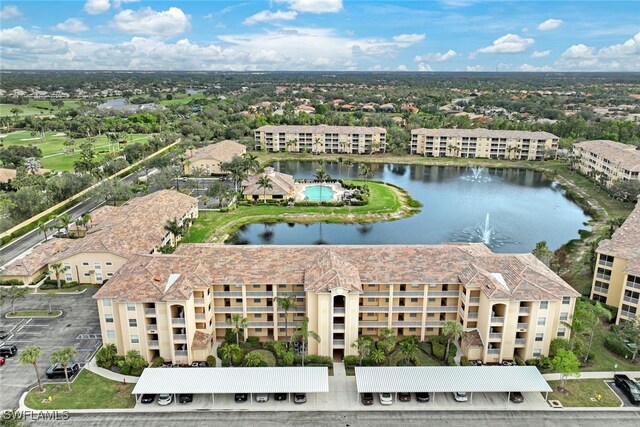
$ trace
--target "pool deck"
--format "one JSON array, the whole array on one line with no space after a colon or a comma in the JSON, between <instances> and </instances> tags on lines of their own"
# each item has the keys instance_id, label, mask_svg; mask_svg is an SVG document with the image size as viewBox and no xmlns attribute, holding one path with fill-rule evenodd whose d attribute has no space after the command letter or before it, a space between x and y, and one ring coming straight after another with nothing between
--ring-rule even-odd
<instances>
[{"instance_id":1,"label":"pool deck","mask_svg":"<svg viewBox=\"0 0 640 427\"><path fill-rule=\"evenodd\" d=\"M333 198L326 200L342 200L343 195L345 190L340 183L336 182L328 182L324 183L314 182L296 182L294 185L294 201L304 201L308 200L305 194L306 188L312 186L318 186L323 185L323 186L331 188L333 194Z\"/></svg>"}]
</instances>

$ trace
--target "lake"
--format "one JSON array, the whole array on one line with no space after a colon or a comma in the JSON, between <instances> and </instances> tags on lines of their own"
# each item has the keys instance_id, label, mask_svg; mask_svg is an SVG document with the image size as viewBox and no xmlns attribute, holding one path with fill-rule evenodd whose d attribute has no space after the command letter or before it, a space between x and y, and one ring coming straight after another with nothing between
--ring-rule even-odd
<instances>
[{"instance_id":1,"label":"lake","mask_svg":"<svg viewBox=\"0 0 640 427\"><path fill-rule=\"evenodd\" d=\"M227 244L364 244L436 244L446 242L485 242L495 252L530 252L538 241L545 240L553 251L571 239L579 238L579 229L589 230L587 223L590 219L580 207L565 197L564 192L555 182L544 177L542 173L523 169L474 169L463 167L386 164L370 164L376 180L382 180L405 188L412 197L423 204L421 212L411 217L395 221L364 224L331 224L325 223L303 224L278 223L274 224L253 224L245 226L228 240ZM310 179L320 165L316 162L287 161L272 164L276 170L293 175L297 179ZM358 178L358 166L339 168L337 163L325 163L325 169L332 178Z\"/></svg>"}]
</instances>

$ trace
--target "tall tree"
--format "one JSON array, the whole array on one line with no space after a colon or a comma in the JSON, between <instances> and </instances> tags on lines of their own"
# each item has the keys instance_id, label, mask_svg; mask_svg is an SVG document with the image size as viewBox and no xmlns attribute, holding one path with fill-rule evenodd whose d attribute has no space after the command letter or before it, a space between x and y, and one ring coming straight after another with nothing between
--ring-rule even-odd
<instances>
[{"instance_id":1,"label":"tall tree","mask_svg":"<svg viewBox=\"0 0 640 427\"><path fill-rule=\"evenodd\" d=\"M289 340L288 337L288 311L295 307L295 303L296 297L292 295L283 294L282 296L277 296L276 298L279 309L280 307L284 311L285 319L285 335L287 344Z\"/></svg>"},{"instance_id":2,"label":"tall tree","mask_svg":"<svg viewBox=\"0 0 640 427\"><path fill-rule=\"evenodd\" d=\"M86 141L80 144L80 158L74 162L74 170L78 173L82 173L93 174L97 170L98 164L95 160L95 153L93 143L90 141Z\"/></svg>"},{"instance_id":3,"label":"tall tree","mask_svg":"<svg viewBox=\"0 0 640 427\"><path fill-rule=\"evenodd\" d=\"M69 226L72 222L72 218L70 214L66 213L65 213L57 217L56 224L58 228L58 229L63 228L65 231L66 236L68 236L69 232Z\"/></svg>"},{"instance_id":4,"label":"tall tree","mask_svg":"<svg viewBox=\"0 0 640 427\"><path fill-rule=\"evenodd\" d=\"M445 350L445 355L444 359L445 363L447 362L449 353L449 348L452 342L457 342L461 338L463 334L463 330L462 326L458 321L454 320L445 320L442 325L442 333L447 339L447 346Z\"/></svg>"},{"instance_id":5,"label":"tall tree","mask_svg":"<svg viewBox=\"0 0 640 427\"><path fill-rule=\"evenodd\" d=\"M222 347L221 352L221 356L228 361L230 366L234 366L234 360L240 359L243 352L238 344L227 344Z\"/></svg>"},{"instance_id":6,"label":"tall tree","mask_svg":"<svg viewBox=\"0 0 640 427\"><path fill-rule=\"evenodd\" d=\"M352 345L352 347L356 348L358 352L359 360L359 365L362 366L364 359L371 353L371 349L373 345L373 341L368 337L361 334L356 341Z\"/></svg>"},{"instance_id":7,"label":"tall tree","mask_svg":"<svg viewBox=\"0 0 640 427\"><path fill-rule=\"evenodd\" d=\"M30 364L34 367L38 384L39 390L44 393L44 389L42 386L37 365L38 358L41 356L41 347L33 345L23 348L18 354L18 359L22 365Z\"/></svg>"},{"instance_id":8,"label":"tall tree","mask_svg":"<svg viewBox=\"0 0 640 427\"><path fill-rule=\"evenodd\" d=\"M314 176L315 179L321 182L320 191L320 198L322 201L322 193L324 185L321 185L326 181L330 179L330 177L326 172L325 168L322 166L318 168L317 168L315 173Z\"/></svg>"},{"instance_id":9,"label":"tall tree","mask_svg":"<svg viewBox=\"0 0 640 427\"><path fill-rule=\"evenodd\" d=\"M184 230L183 227L178 222L176 218L172 220L168 220L164 226L164 230L171 234L172 248L177 246L178 237L181 236Z\"/></svg>"},{"instance_id":10,"label":"tall tree","mask_svg":"<svg viewBox=\"0 0 640 427\"><path fill-rule=\"evenodd\" d=\"M28 293L27 287L18 285L13 285L9 286L0 286L0 306L6 301L10 302L11 309L11 313L15 315L15 302L23 298L25 298Z\"/></svg>"},{"instance_id":11,"label":"tall tree","mask_svg":"<svg viewBox=\"0 0 640 427\"><path fill-rule=\"evenodd\" d=\"M60 277L61 275L65 270L65 269L60 262L58 262L50 264L49 268L54 272L56 278L57 284L57 288L61 290L61 281Z\"/></svg>"},{"instance_id":12,"label":"tall tree","mask_svg":"<svg viewBox=\"0 0 640 427\"><path fill-rule=\"evenodd\" d=\"M49 228L44 220L40 220L37 224L38 229L44 234L45 241L47 240L48 236L47 237L47 232L49 229Z\"/></svg>"},{"instance_id":13,"label":"tall tree","mask_svg":"<svg viewBox=\"0 0 640 427\"><path fill-rule=\"evenodd\" d=\"M232 326L232 329L236 336L236 343L239 347L240 338L239 340L240 332L244 331L248 327L248 323L247 319L242 317L239 313L235 313L226 319L226 323Z\"/></svg>"},{"instance_id":14,"label":"tall tree","mask_svg":"<svg viewBox=\"0 0 640 427\"><path fill-rule=\"evenodd\" d=\"M218 206L221 207L225 199L227 199L232 196L232 189L225 182L221 181L216 181L207 189L206 195L215 199L218 201Z\"/></svg>"},{"instance_id":15,"label":"tall tree","mask_svg":"<svg viewBox=\"0 0 640 427\"><path fill-rule=\"evenodd\" d=\"M638 352L640 348L640 316L637 316L632 319L622 322L619 334L624 340L628 342L633 345L629 346L632 351L631 363L635 362Z\"/></svg>"},{"instance_id":16,"label":"tall tree","mask_svg":"<svg viewBox=\"0 0 640 427\"><path fill-rule=\"evenodd\" d=\"M559 349L551 361L551 369L556 372L562 374L560 389L564 391L564 387L567 377L572 376L578 377L580 374L579 370L580 364L577 357L571 350Z\"/></svg>"},{"instance_id":17,"label":"tall tree","mask_svg":"<svg viewBox=\"0 0 640 427\"><path fill-rule=\"evenodd\" d=\"M307 346L309 339L313 339L319 343L320 343L321 339L319 335L315 332L309 329L309 318L305 317L303 321L299 323L297 330L292 337L292 339L300 339L302 343L302 365L304 368L304 362L305 356L307 352Z\"/></svg>"},{"instance_id":18,"label":"tall tree","mask_svg":"<svg viewBox=\"0 0 640 427\"><path fill-rule=\"evenodd\" d=\"M400 351L404 358L406 364L409 364L416 356L419 350L418 344L415 339L411 338L406 338L401 341L399 345L400 345Z\"/></svg>"},{"instance_id":19,"label":"tall tree","mask_svg":"<svg viewBox=\"0 0 640 427\"><path fill-rule=\"evenodd\" d=\"M394 334L392 329L388 328L385 328L381 330L379 338L377 345L384 353L386 362L390 364L390 354L395 348L397 344L397 338Z\"/></svg>"},{"instance_id":20,"label":"tall tree","mask_svg":"<svg viewBox=\"0 0 640 427\"><path fill-rule=\"evenodd\" d=\"M373 177L373 172L368 164L364 163L366 164L360 164L359 171L359 176L360 176L367 181L371 178Z\"/></svg>"},{"instance_id":21,"label":"tall tree","mask_svg":"<svg viewBox=\"0 0 640 427\"><path fill-rule=\"evenodd\" d=\"M548 247L546 241L539 241L532 252L532 254L548 267L551 267L551 262L553 258L553 253Z\"/></svg>"},{"instance_id":22,"label":"tall tree","mask_svg":"<svg viewBox=\"0 0 640 427\"><path fill-rule=\"evenodd\" d=\"M584 362L585 364L588 360L594 338L597 329L602 328L602 321L610 321L612 318L612 313L598 302L593 305L585 302L585 309L581 312L583 325L585 325L589 336L587 346L584 357Z\"/></svg>"},{"instance_id":23,"label":"tall tree","mask_svg":"<svg viewBox=\"0 0 640 427\"><path fill-rule=\"evenodd\" d=\"M271 178L268 175L264 174L258 178L257 184L258 188L262 188L263 190L263 198L265 205L267 201L266 196L266 190L269 189L273 189L273 186Z\"/></svg>"},{"instance_id":24,"label":"tall tree","mask_svg":"<svg viewBox=\"0 0 640 427\"><path fill-rule=\"evenodd\" d=\"M244 169L247 173L256 173L259 169L260 171L260 163L258 160L256 155L249 153L247 153L242 156L242 158Z\"/></svg>"},{"instance_id":25,"label":"tall tree","mask_svg":"<svg viewBox=\"0 0 640 427\"><path fill-rule=\"evenodd\" d=\"M69 365L77 354L76 348L69 346L65 346L67 347L62 347L54 351L51 356L51 362L59 364L64 367L65 378L67 385L69 391L72 391L71 386L69 379L68 372L68 367Z\"/></svg>"}]
</instances>

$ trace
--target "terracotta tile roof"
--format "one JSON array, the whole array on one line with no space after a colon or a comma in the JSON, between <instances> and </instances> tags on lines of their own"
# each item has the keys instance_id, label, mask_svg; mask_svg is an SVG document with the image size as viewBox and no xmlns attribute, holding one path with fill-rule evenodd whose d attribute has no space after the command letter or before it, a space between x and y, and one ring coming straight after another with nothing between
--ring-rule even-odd
<instances>
[{"instance_id":1,"label":"terracotta tile roof","mask_svg":"<svg viewBox=\"0 0 640 427\"><path fill-rule=\"evenodd\" d=\"M588 141L582 141L573 145L590 153L593 153L600 157L608 160L614 165L626 170L633 171L640 171L640 149L633 145L607 140L592 140Z\"/></svg>"},{"instance_id":2,"label":"terracotta tile roof","mask_svg":"<svg viewBox=\"0 0 640 427\"><path fill-rule=\"evenodd\" d=\"M207 349L209 344L213 338L211 334L208 334L201 331L195 331L192 342L191 348L192 350Z\"/></svg>"},{"instance_id":3,"label":"terracotta tile roof","mask_svg":"<svg viewBox=\"0 0 640 427\"><path fill-rule=\"evenodd\" d=\"M411 135L443 136L450 137L464 137L487 138L504 138L527 139L558 139L558 137L548 132L535 132L512 130L492 130L483 128L465 129L440 129L418 128L411 131Z\"/></svg>"},{"instance_id":4,"label":"terracotta tile roof","mask_svg":"<svg viewBox=\"0 0 640 427\"><path fill-rule=\"evenodd\" d=\"M464 332L461 339L461 346L469 348L483 348L484 346L481 336L477 328L469 331Z\"/></svg>"},{"instance_id":5,"label":"terracotta tile roof","mask_svg":"<svg viewBox=\"0 0 640 427\"><path fill-rule=\"evenodd\" d=\"M15 179L17 173L16 169L2 168L0 168L0 182L6 183L10 181L11 180ZM39 169L36 174L42 175L50 171L47 169Z\"/></svg>"},{"instance_id":6,"label":"terracotta tile roof","mask_svg":"<svg viewBox=\"0 0 640 427\"><path fill-rule=\"evenodd\" d=\"M451 284L471 282L478 276L484 285L481 289L491 298L530 300L557 300L565 296L578 297L578 293L531 254L494 254L481 244L408 245L356 246L347 245L331 246L243 246L198 244L183 244L171 255L140 255L134 257L96 294L95 298L112 298L124 301L162 301L175 300L177 296L189 296L196 287L202 288L214 284L240 284L244 285L270 283L285 284L306 284L322 290L340 283L350 286L353 291L359 289L355 283L359 275L360 284ZM165 292L164 287L172 274L181 274ZM330 260L318 260L323 256ZM320 272L311 272L317 267Z\"/></svg>"},{"instance_id":7,"label":"terracotta tile roof","mask_svg":"<svg viewBox=\"0 0 640 427\"><path fill-rule=\"evenodd\" d=\"M386 134L386 129L379 127L346 126L339 126L319 125L315 126L295 125L266 125L256 129L255 131L271 133L304 133L323 134L327 133L348 134L373 134L377 133Z\"/></svg>"},{"instance_id":8,"label":"terracotta tile roof","mask_svg":"<svg viewBox=\"0 0 640 427\"><path fill-rule=\"evenodd\" d=\"M69 246L74 244L77 240L69 239L62 239L54 238L35 247L23 257L14 261L4 268L3 274L7 276L29 276L46 267L51 259L58 254L67 250Z\"/></svg>"},{"instance_id":9,"label":"terracotta tile roof","mask_svg":"<svg viewBox=\"0 0 640 427\"><path fill-rule=\"evenodd\" d=\"M601 241L596 252L629 260L624 272L636 276L640 276L640 200L634 209L626 220L614 233L611 239Z\"/></svg>"},{"instance_id":10,"label":"terracotta tile roof","mask_svg":"<svg viewBox=\"0 0 640 427\"><path fill-rule=\"evenodd\" d=\"M264 173L248 177L242 184L243 188L243 194L254 195L261 195L265 194L270 195L282 195L284 196L293 194L295 181L292 175L276 172L271 166L264 169ZM265 175L269 176L273 188L263 188L258 185L258 180Z\"/></svg>"},{"instance_id":11,"label":"terracotta tile roof","mask_svg":"<svg viewBox=\"0 0 640 427\"><path fill-rule=\"evenodd\" d=\"M242 155L246 153L246 147L232 140L225 140L214 144L211 144L196 150L192 151L189 160L193 162L194 161L206 159L213 159L222 163L225 162L230 162L234 157Z\"/></svg>"}]
</instances>

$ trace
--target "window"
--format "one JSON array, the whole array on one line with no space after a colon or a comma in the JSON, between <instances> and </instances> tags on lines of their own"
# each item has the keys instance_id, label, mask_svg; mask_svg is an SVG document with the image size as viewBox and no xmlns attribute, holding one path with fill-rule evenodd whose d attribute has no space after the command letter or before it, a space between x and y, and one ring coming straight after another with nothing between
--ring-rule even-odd
<instances>
[{"instance_id":1,"label":"window","mask_svg":"<svg viewBox=\"0 0 640 427\"><path fill-rule=\"evenodd\" d=\"M135 303L127 303L127 311L135 311L136 307L135 308Z\"/></svg>"},{"instance_id":2,"label":"window","mask_svg":"<svg viewBox=\"0 0 640 427\"><path fill-rule=\"evenodd\" d=\"M389 303L387 302L389 302L389 298L385 298L385 302Z\"/></svg>"},{"instance_id":3,"label":"window","mask_svg":"<svg viewBox=\"0 0 640 427\"><path fill-rule=\"evenodd\" d=\"M374 298L368 298L368 302L374 302L377 300Z\"/></svg>"},{"instance_id":4,"label":"window","mask_svg":"<svg viewBox=\"0 0 640 427\"><path fill-rule=\"evenodd\" d=\"M242 303L242 299L240 298L236 298L235 301L237 303Z\"/></svg>"},{"instance_id":5,"label":"window","mask_svg":"<svg viewBox=\"0 0 640 427\"><path fill-rule=\"evenodd\" d=\"M112 266L113 265L112 262L106 262L106 264L105 262L106 266Z\"/></svg>"},{"instance_id":6,"label":"window","mask_svg":"<svg viewBox=\"0 0 640 427\"><path fill-rule=\"evenodd\" d=\"M610 280L611 278L611 271L607 269L601 268L600 267L597 269L596 276L597 278L605 280Z\"/></svg>"},{"instance_id":7,"label":"window","mask_svg":"<svg viewBox=\"0 0 640 427\"><path fill-rule=\"evenodd\" d=\"M434 317L434 313L427 313L427 317L432 317L430 318Z\"/></svg>"},{"instance_id":8,"label":"window","mask_svg":"<svg viewBox=\"0 0 640 427\"><path fill-rule=\"evenodd\" d=\"M262 332L262 328L256 328L255 331L257 333Z\"/></svg>"},{"instance_id":9,"label":"window","mask_svg":"<svg viewBox=\"0 0 640 427\"><path fill-rule=\"evenodd\" d=\"M113 315L111 314L105 314L105 322L108 323L113 323Z\"/></svg>"},{"instance_id":10,"label":"window","mask_svg":"<svg viewBox=\"0 0 640 427\"><path fill-rule=\"evenodd\" d=\"M258 314L260 313L256 314L255 313L255 318L260 319L258 318L262 318L262 314Z\"/></svg>"},{"instance_id":11,"label":"window","mask_svg":"<svg viewBox=\"0 0 640 427\"><path fill-rule=\"evenodd\" d=\"M566 328L559 328L558 331L557 336L560 337L565 337L566 333Z\"/></svg>"},{"instance_id":12,"label":"window","mask_svg":"<svg viewBox=\"0 0 640 427\"><path fill-rule=\"evenodd\" d=\"M139 339L138 335L131 335L130 338L131 339L131 343L139 343Z\"/></svg>"},{"instance_id":13,"label":"window","mask_svg":"<svg viewBox=\"0 0 640 427\"><path fill-rule=\"evenodd\" d=\"M107 273L107 277L112 277L113 275L113 273Z\"/></svg>"},{"instance_id":14,"label":"window","mask_svg":"<svg viewBox=\"0 0 640 427\"><path fill-rule=\"evenodd\" d=\"M101 272L96 272L95 274L95 278L97 282L101 282L103 279Z\"/></svg>"},{"instance_id":15,"label":"window","mask_svg":"<svg viewBox=\"0 0 640 427\"><path fill-rule=\"evenodd\" d=\"M609 284L598 280L596 280L594 284L594 291L597 292L604 294L607 294L609 289Z\"/></svg>"},{"instance_id":16,"label":"window","mask_svg":"<svg viewBox=\"0 0 640 427\"><path fill-rule=\"evenodd\" d=\"M137 319L130 319L128 320L129 322L129 327L137 327Z\"/></svg>"},{"instance_id":17,"label":"window","mask_svg":"<svg viewBox=\"0 0 640 427\"><path fill-rule=\"evenodd\" d=\"M410 328L409 327L409 332L415 332L416 330L416 328L412 328L414 327Z\"/></svg>"},{"instance_id":18,"label":"window","mask_svg":"<svg viewBox=\"0 0 640 427\"><path fill-rule=\"evenodd\" d=\"M254 290L255 289L259 289L260 287L259 283L258 285L253 285Z\"/></svg>"},{"instance_id":19,"label":"window","mask_svg":"<svg viewBox=\"0 0 640 427\"><path fill-rule=\"evenodd\" d=\"M544 338L544 334L542 333L536 333L535 340L537 342L542 342Z\"/></svg>"},{"instance_id":20,"label":"window","mask_svg":"<svg viewBox=\"0 0 640 427\"><path fill-rule=\"evenodd\" d=\"M596 301L601 302L606 304L607 300L607 297L601 295L595 294L593 296L593 300Z\"/></svg>"},{"instance_id":21,"label":"window","mask_svg":"<svg viewBox=\"0 0 640 427\"><path fill-rule=\"evenodd\" d=\"M103 299L103 306L106 307L111 307L112 305L112 300L110 299Z\"/></svg>"},{"instance_id":22,"label":"window","mask_svg":"<svg viewBox=\"0 0 640 427\"><path fill-rule=\"evenodd\" d=\"M568 313L566 312L562 312L564 313L560 313L560 320L563 321L567 321L568 319Z\"/></svg>"},{"instance_id":23,"label":"window","mask_svg":"<svg viewBox=\"0 0 640 427\"><path fill-rule=\"evenodd\" d=\"M412 298L411 297L410 302L414 303L418 302L418 298Z\"/></svg>"},{"instance_id":24,"label":"window","mask_svg":"<svg viewBox=\"0 0 640 427\"><path fill-rule=\"evenodd\" d=\"M115 339L116 335L115 337L115 331L113 330L107 330L107 338L110 339Z\"/></svg>"},{"instance_id":25,"label":"window","mask_svg":"<svg viewBox=\"0 0 640 427\"><path fill-rule=\"evenodd\" d=\"M259 304L261 301L261 299L259 298L254 298L253 300L254 304Z\"/></svg>"},{"instance_id":26,"label":"window","mask_svg":"<svg viewBox=\"0 0 640 427\"><path fill-rule=\"evenodd\" d=\"M95 262L94 265L94 269L96 270L100 270L101 268L101 263L99 262Z\"/></svg>"},{"instance_id":27,"label":"window","mask_svg":"<svg viewBox=\"0 0 640 427\"><path fill-rule=\"evenodd\" d=\"M83 276L87 277L91 275L88 273L83 273Z\"/></svg>"},{"instance_id":28,"label":"window","mask_svg":"<svg viewBox=\"0 0 640 427\"><path fill-rule=\"evenodd\" d=\"M87 262L82 262L82 265L85 266L89 266L89 263Z\"/></svg>"},{"instance_id":29,"label":"window","mask_svg":"<svg viewBox=\"0 0 640 427\"><path fill-rule=\"evenodd\" d=\"M538 317L537 324L539 326L545 326L546 324L546 317Z\"/></svg>"},{"instance_id":30,"label":"window","mask_svg":"<svg viewBox=\"0 0 640 427\"><path fill-rule=\"evenodd\" d=\"M411 313L410 312L409 317L414 318L418 317L417 316L417 313Z\"/></svg>"},{"instance_id":31,"label":"window","mask_svg":"<svg viewBox=\"0 0 640 427\"><path fill-rule=\"evenodd\" d=\"M431 302L435 302L436 298L428 298L428 301Z\"/></svg>"},{"instance_id":32,"label":"window","mask_svg":"<svg viewBox=\"0 0 640 427\"><path fill-rule=\"evenodd\" d=\"M548 301L540 301L540 309L548 309Z\"/></svg>"},{"instance_id":33,"label":"window","mask_svg":"<svg viewBox=\"0 0 640 427\"><path fill-rule=\"evenodd\" d=\"M534 349L533 352L533 357L539 357L542 353L541 349Z\"/></svg>"}]
</instances>

